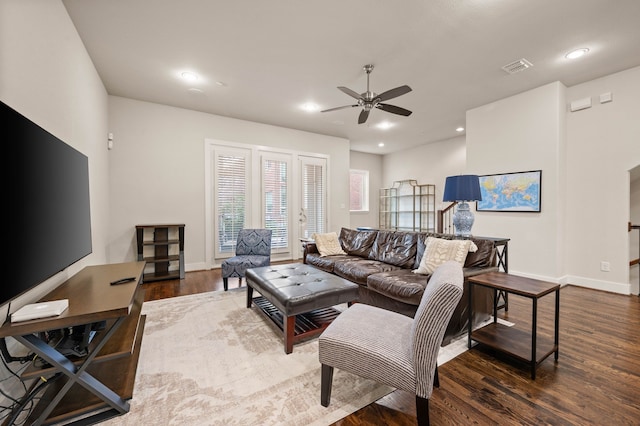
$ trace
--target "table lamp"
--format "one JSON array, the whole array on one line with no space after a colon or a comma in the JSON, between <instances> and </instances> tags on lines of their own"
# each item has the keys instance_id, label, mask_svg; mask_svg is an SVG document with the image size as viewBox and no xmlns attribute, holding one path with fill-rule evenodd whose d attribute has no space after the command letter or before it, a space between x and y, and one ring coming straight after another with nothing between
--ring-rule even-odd
<instances>
[{"instance_id":1,"label":"table lamp","mask_svg":"<svg viewBox=\"0 0 640 426\"><path fill-rule=\"evenodd\" d=\"M466 201L477 201L482 200L479 183L479 179L477 175L458 175L456 176L450 176L446 178L443 201L454 202L458 202L457 208L453 216L453 223L455 230L455 235L466 237L471 236L471 230L474 220L474 216L469 207Z\"/></svg>"}]
</instances>

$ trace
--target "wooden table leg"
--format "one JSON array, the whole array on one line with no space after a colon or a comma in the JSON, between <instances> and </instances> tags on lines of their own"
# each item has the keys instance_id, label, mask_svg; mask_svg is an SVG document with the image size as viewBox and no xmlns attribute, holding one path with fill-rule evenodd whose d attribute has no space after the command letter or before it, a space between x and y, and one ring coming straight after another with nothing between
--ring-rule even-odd
<instances>
[{"instance_id":1,"label":"wooden table leg","mask_svg":"<svg viewBox=\"0 0 640 426\"><path fill-rule=\"evenodd\" d=\"M556 348L554 358L557 363L559 356L559 323L560 293L560 288L558 288L555 293L555 308L554 331L554 343Z\"/></svg>"},{"instance_id":2,"label":"wooden table leg","mask_svg":"<svg viewBox=\"0 0 640 426\"><path fill-rule=\"evenodd\" d=\"M536 348L537 342L537 298L533 298L532 317L532 341L531 348L532 352L531 359L531 379L535 380L536 376L537 356L537 352Z\"/></svg>"},{"instance_id":3,"label":"wooden table leg","mask_svg":"<svg viewBox=\"0 0 640 426\"><path fill-rule=\"evenodd\" d=\"M252 304L253 294L253 288L249 285L247 285L247 297L246 306L247 308L251 308Z\"/></svg>"},{"instance_id":4,"label":"wooden table leg","mask_svg":"<svg viewBox=\"0 0 640 426\"><path fill-rule=\"evenodd\" d=\"M295 315L291 316L286 316L284 320L285 324L284 325L284 339L285 353L288 354L292 353L293 349L293 345L295 329L295 324L296 316Z\"/></svg>"}]
</instances>

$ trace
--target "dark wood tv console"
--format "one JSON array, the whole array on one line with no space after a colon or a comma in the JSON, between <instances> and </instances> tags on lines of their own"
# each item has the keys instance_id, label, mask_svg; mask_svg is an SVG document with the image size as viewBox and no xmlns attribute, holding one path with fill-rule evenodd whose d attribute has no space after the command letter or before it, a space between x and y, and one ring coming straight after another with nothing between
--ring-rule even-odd
<instances>
[{"instance_id":1,"label":"dark wood tv console","mask_svg":"<svg viewBox=\"0 0 640 426\"><path fill-rule=\"evenodd\" d=\"M38 368L34 365L29 366L20 377L25 380L43 377L50 379L59 372L63 374L47 386L44 394L24 424L36 425L57 423L92 424L127 413L132 396L145 319L141 312L145 292L139 286L146 262L133 262L86 267L45 296L40 301L69 299L69 308L57 317L14 323L6 322L0 329L0 337L13 337L47 362L51 367ZM43 332L105 321L104 329L96 333L89 346L88 354L84 357L66 357L41 338ZM116 285L109 285L113 281L134 276L134 281Z\"/></svg>"}]
</instances>

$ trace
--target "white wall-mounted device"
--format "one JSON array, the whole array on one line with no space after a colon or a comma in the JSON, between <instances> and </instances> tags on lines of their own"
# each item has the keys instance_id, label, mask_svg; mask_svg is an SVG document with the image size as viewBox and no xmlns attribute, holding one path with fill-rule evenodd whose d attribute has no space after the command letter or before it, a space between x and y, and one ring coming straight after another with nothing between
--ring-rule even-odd
<instances>
[{"instance_id":1,"label":"white wall-mounted device","mask_svg":"<svg viewBox=\"0 0 640 426\"><path fill-rule=\"evenodd\" d=\"M589 108L592 106L592 102L591 97L581 99L577 100L570 103L570 111L573 112Z\"/></svg>"}]
</instances>

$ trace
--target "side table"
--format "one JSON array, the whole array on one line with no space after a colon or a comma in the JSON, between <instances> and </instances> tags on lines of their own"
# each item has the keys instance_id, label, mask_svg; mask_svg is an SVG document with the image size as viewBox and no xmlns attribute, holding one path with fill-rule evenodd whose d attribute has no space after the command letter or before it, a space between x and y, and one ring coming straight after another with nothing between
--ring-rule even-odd
<instances>
[{"instance_id":1,"label":"side table","mask_svg":"<svg viewBox=\"0 0 640 426\"><path fill-rule=\"evenodd\" d=\"M469 277L469 307L468 346L471 350L473 340L521 360L529 364L531 369L531 379L535 380L537 366L544 360L553 353L556 363L559 356L559 309L560 285L553 283L512 275L502 272L492 272ZM498 291L519 295L531 299L533 304L532 315L532 326L531 333L514 327L508 327L497 322L497 295ZM494 290L493 322L476 330L472 330L473 288L477 284ZM554 336L553 340L537 336L537 315L538 299L550 293L555 293Z\"/></svg>"}]
</instances>

